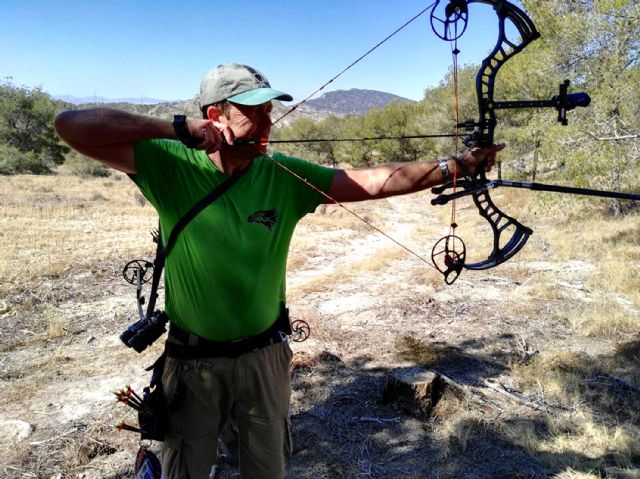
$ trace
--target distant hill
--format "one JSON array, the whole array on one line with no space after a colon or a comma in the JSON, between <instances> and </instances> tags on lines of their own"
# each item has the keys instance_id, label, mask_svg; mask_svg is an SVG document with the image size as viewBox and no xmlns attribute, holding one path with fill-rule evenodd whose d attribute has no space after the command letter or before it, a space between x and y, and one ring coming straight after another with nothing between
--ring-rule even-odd
<instances>
[{"instance_id":1,"label":"distant hill","mask_svg":"<svg viewBox=\"0 0 640 479\"><path fill-rule=\"evenodd\" d=\"M348 90L339 90L326 93L317 98L310 100L283 119L280 125L284 126L301 117L311 118L319 121L331 115L343 116L349 114L363 114L374 108L380 108L393 101L412 102L412 100L388 93L373 90L352 89ZM69 96L55 98L72 108L110 107L132 112L166 119L170 119L176 114L185 114L191 117L199 117L198 95L189 100L169 102L147 103L141 103L135 99L128 101L110 100L102 98L89 98L86 102L71 101ZM283 104L275 100L274 104L273 119L280 118L294 103Z\"/></svg>"},{"instance_id":2,"label":"distant hill","mask_svg":"<svg viewBox=\"0 0 640 479\"><path fill-rule=\"evenodd\" d=\"M362 114L374 108L381 108L393 101L406 102L414 102L412 100L388 93L374 90L354 89L348 90L339 90L326 93L318 98L310 100L305 104L319 110L324 110L333 114Z\"/></svg>"}]
</instances>

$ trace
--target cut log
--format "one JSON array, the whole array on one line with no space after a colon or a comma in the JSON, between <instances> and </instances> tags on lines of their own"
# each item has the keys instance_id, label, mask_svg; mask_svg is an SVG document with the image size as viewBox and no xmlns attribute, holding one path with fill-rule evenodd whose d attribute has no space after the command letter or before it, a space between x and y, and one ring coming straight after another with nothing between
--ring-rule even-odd
<instances>
[{"instance_id":1,"label":"cut log","mask_svg":"<svg viewBox=\"0 0 640 479\"><path fill-rule=\"evenodd\" d=\"M385 385L383 395L383 401L412 416L421 418L425 418L429 417L433 409L442 396L447 385L445 380L438 374L432 371L416 368L398 370L388 376Z\"/></svg>"}]
</instances>

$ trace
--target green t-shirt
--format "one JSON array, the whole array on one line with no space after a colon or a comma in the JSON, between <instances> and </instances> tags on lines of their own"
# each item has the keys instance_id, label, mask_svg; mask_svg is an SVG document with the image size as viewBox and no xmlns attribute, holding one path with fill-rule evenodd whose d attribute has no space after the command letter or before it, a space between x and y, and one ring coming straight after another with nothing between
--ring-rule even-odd
<instances>
[{"instance_id":1,"label":"green t-shirt","mask_svg":"<svg viewBox=\"0 0 640 479\"><path fill-rule=\"evenodd\" d=\"M306 214L314 211L323 199L320 194L263 155L255 159L241 178L226 192L196 216L180 234L166 261L165 270L165 309L171 320L180 328L214 341L236 340L257 334L267 329L277 318L281 302L285 300L285 283L288 248L296 224ZM159 213L163 238L165 242L177 221L204 196L229 177L219 171L203 151L187 148L177 141L162 140L136 142L134 149L137 174L131 177ZM272 157L323 191L328 192L335 170L276 153Z\"/></svg>"}]
</instances>

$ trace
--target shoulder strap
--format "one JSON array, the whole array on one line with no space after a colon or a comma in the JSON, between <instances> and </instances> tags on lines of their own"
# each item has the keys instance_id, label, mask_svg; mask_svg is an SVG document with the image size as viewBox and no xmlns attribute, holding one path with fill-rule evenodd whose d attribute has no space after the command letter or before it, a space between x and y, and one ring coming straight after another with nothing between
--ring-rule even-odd
<instances>
[{"instance_id":1,"label":"shoulder strap","mask_svg":"<svg viewBox=\"0 0 640 479\"><path fill-rule=\"evenodd\" d=\"M192 220L205 208L226 192L251 166L235 172L228 178L200 200L179 219L168 237L166 245L160 253L166 258L176 242L179 235L188 224Z\"/></svg>"}]
</instances>

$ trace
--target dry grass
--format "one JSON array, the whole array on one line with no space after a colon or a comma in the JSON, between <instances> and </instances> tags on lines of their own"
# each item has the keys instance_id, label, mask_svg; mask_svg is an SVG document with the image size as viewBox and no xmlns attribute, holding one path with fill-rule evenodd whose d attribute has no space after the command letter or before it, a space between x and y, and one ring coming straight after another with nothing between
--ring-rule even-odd
<instances>
[{"instance_id":1,"label":"dry grass","mask_svg":"<svg viewBox=\"0 0 640 479\"><path fill-rule=\"evenodd\" d=\"M561 460L564 465L567 457L573 457L572 467L581 468L591 460L593 468L602 468L604 458L621 468L632 467L640 455L640 416L632 403L621 402L620 396L625 385L611 373L614 360L599 361L585 353L562 351L544 351L528 363L513 366L512 373L520 388L538 395L566 412L543 416L543 427L534 428L531 424L520 427L508 427L502 432L532 454L540 455L551 464ZM623 414L628 417L627 421L620 421L619 411L621 407L632 408Z\"/></svg>"},{"instance_id":2,"label":"dry grass","mask_svg":"<svg viewBox=\"0 0 640 479\"><path fill-rule=\"evenodd\" d=\"M512 441L531 453L541 457L552 466L567 465L567 456L576 458L569 465L575 468L584 468L585 462L593 461L591 466L595 468L602 466L597 458L608 457L615 462L617 467L628 467L633 466L635 457L640 453L637 430L630 431L620 426L606 426L601 423L589 413L584 411L575 412L571 417L550 417L541 419L541 424L528 423L504 427L502 433ZM545 432L540 432L541 425Z\"/></svg>"},{"instance_id":3,"label":"dry grass","mask_svg":"<svg viewBox=\"0 0 640 479\"><path fill-rule=\"evenodd\" d=\"M620 335L637 333L640 329L640 315L636 312L630 311L629 304L623 304L610 298L602 297L598 302L583 306L572 310L568 312L567 318L578 334L594 337L609 337L614 338Z\"/></svg>"},{"instance_id":4,"label":"dry grass","mask_svg":"<svg viewBox=\"0 0 640 479\"><path fill-rule=\"evenodd\" d=\"M295 348L294 401L300 450L290 477L477 478L480 463L490 477L512 477L503 465L530 467L521 477L576 479L637 476L640 465L640 398L632 389L640 383L639 313L640 307L640 218L571 220L544 217L552 208L533 207L528 196L505 190L492 195L501 208L536 231L518 257L492 271L464 273L454 286L444 286L438 274L337 206L324 206L301 222L293 241L289 261L289 292L293 316L311 324L312 340ZM117 334L135 316L133 290L116 287L125 261L154 254L148 230L156 225L157 215L127 178L119 174L106 178L0 176L0 399L5 417L25 417L39 426L31 439L13 447L11 459L0 471L8 477L127 477L137 440L116 435L111 428L123 412L101 397L132 379L148 380L141 368L156 359L157 348L141 357L118 345ZM419 422L383 408L376 401L382 375L399 363L434 367L473 385L480 397L491 392L480 387L485 377L500 381L541 410L508 400L485 403L446 396L432 420ZM448 231L449 208L429 208L427 193L407 200L358 203L349 207L422 256L429 257L433 243ZM458 234L466 240L470 261L484 259L491 246L488 228L469 201L459 201ZM516 339L522 337L537 350L522 358ZM345 306L354 295L369 302L350 309ZM70 419L64 416L72 401L79 403ZM331 301L331 314L325 312L322 301ZM497 459L487 454L489 443ZM33 447L29 442L49 441Z\"/></svg>"},{"instance_id":5,"label":"dry grass","mask_svg":"<svg viewBox=\"0 0 640 479\"><path fill-rule=\"evenodd\" d=\"M586 353L565 351L546 351L535 358L527 364L514 365L512 371L514 378L518 381L519 387L525 390L535 389L540 391L544 396L565 402L568 407L572 407L580 399L575 396L579 389L580 382L586 377L593 375L597 365Z\"/></svg>"},{"instance_id":6,"label":"dry grass","mask_svg":"<svg viewBox=\"0 0 640 479\"><path fill-rule=\"evenodd\" d=\"M585 221L573 221L548 232L550 243L554 246L555 258L560 261L565 261L577 259L590 262L600 267L600 273L590 279L589 286L595 289L600 289L617 293L625 296L632 302L636 309L640 309L640 254L640 237L637 233L640 228L640 216L636 214L627 216L621 219L596 218Z\"/></svg>"},{"instance_id":7,"label":"dry grass","mask_svg":"<svg viewBox=\"0 0 640 479\"><path fill-rule=\"evenodd\" d=\"M356 276L364 274L383 274L388 270L393 267L393 263L403 253L397 249L390 249L374 252L369 256L357 262L353 262L343 266L337 265L331 272L327 272L324 276L313 278L298 285L290 292L295 295L305 296L332 288L341 283L350 283Z\"/></svg>"},{"instance_id":8,"label":"dry grass","mask_svg":"<svg viewBox=\"0 0 640 479\"><path fill-rule=\"evenodd\" d=\"M1 177L0 203L0 296L5 297L21 289L32 291L44 301L49 302L54 292L42 288L43 279L52 279L90 271L95 265L112 258L127 258L152 250L150 238L146 232L157 223L157 215L149 205L141 205L136 198L137 189L124 175L114 173L113 177L97 179L83 179L72 176L27 176Z\"/></svg>"}]
</instances>

